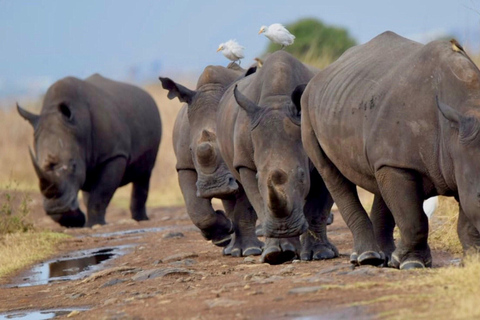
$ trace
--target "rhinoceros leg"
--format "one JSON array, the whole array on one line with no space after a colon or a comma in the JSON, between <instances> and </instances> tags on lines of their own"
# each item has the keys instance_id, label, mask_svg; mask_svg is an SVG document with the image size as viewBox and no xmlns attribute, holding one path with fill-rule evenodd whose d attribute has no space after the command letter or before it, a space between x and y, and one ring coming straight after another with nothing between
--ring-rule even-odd
<instances>
[{"instance_id":1,"label":"rhinoceros leg","mask_svg":"<svg viewBox=\"0 0 480 320\"><path fill-rule=\"evenodd\" d=\"M457 232L465 254L472 250L480 251L480 233L466 216L460 205L459 208L459 214L457 228Z\"/></svg>"},{"instance_id":2,"label":"rhinoceros leg","mask_svg":"<svg viewBox=\"0 0 480 320\"><path fill-rule=\"evenodd\" d=\"M187 212L194 225L200 229L204 238L208 240L212 240L213 244L222 247L227 246L231 240L230 234L234 231L232 221L225 216L223 211L219 210L215 211L212 206L211 199L200 198L196 196L196 189L197 173L193 170L179 170L178 173L179 184L186 204Z\"/></svg>"},{"instance_id":3,"label":"rhinoceros leg","mask_svg":"<svg viewBox=\"0 0 480 320\"><path fill-rule=\"evenodd\" d=\"M263 242L259 241L255 233L255 228L257 217L256 213L248 199L241 185L239 189L233 198L221 200L224 206L228 216L234 221L234 232L231 243L224 249L224 254L236 257L255 255L260 255L262 252Z\"/></svg>"},{"instance_id":4,"label":"rhinoceros leg","mask_svg":"<svg viewBox=\"0 0 480 320\"><path fill-rule=\"evenodd\" d=\"M132 182L132 187L130 207L131 214L133 219L137 221L141 221L148 220L148 217L146 211L146 202L148 197L150 177L150 173L140 178L139 178Z\"/></svg>"},{"instance_id":5,"label":"rhinoceros leg","mask_svg":"<svg viewBox=\"0 0 480 320\"><path fill-rule=\"evenodd\" d=\"M87 226L91 227L96 224L105 224L105 215L106 209L114 193L121 183L126 165L126 159L122 157L118 157L105 164L100 172L96 175L96 180L93 184L89 192L87 210Z\"/></svg>"},{"instance_id":6,"label":"rhinoceros leg","mask_svg":"<svg viewBox=\"0 0 480 320\"><path fill-rule=\"evenodd\" d=\"M381 251L386 255L387 260L391 260L391 255L395 249L395 245L393 235L395 225L395 221L391 212L388 208L383 199L380 195L375 195L371 211L370 216L374 229L376 239Z\"/></svg>"},{"instance_id":7,"label":"rhinoceros leg","mask_svg":"<svg viewBox=\"0 0 480 320\"><path fill-rule=\"evenodd\" d=\"M393 253L389 265L402 269L422 268L431 266L432 260L430 250L427 241L429 228L428 223L428 219L423 210L423 199L420 179L414 172L402 169L387 167L381 167L375 174L383 198L388 207L391 211L400 230L401 238L396 249Z\"/></svg>"},{"instance_id":8,"label":"rhinoceros leg","mask_svg":"<svg viewBox=\"0 0 480 320\"><path fill-rule=\"evenodd\" d=\"M302 243L302 248L300 256L301 260L321 260L334 258L338 256L338 251L334 245L330 243L327 237L327 222L330 216L330 211L333 204L333 200L324 183L316 169L314 169L311 175L311 185L304 209L304 213L309 224L309 230L301 237Z\"/></svg>"},{"instance_id":9,"label":"rhinoceros leg","mask_svg":"<svg viewBox=\"0 0 480 320\"><path fill-rule=\"evenodd\" d=\"M384 263L384 256L380 251L376 242L372 223L362 205L358 197L356 186L343 176L336 167L324 153L320 146L307 117L302 117L302 141L307 154L321 175L343 218L352 233L354 241L354 252L351 259L352 263L375 265L380 265Z\"/></svg>"}]
</instances>

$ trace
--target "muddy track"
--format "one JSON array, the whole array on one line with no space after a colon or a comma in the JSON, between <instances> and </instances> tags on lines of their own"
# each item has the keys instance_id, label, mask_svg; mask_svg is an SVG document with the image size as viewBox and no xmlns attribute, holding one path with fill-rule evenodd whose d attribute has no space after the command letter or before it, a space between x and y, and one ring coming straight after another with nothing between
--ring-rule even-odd
<instances>
[{"instance_id":1,"label":"muddy track","mask_svg":"<svg viewBox=\"0 0 480 320\"><path fill-rule=\"evenodd\" d=\"M48 270L48 263L94 253L107 254L112 253L111 259L104 259L93 269L75 276L58 278L31 286L24 286L34 282L34 272L30 269L0 280L0 313L24 313L50 310L58 311L58 318L88 319L352 319L370 319L384 312L394 310L403 306L397 302L382 301L381 297L403 292L397 288L394 293L388 283L397 282L413 277L417 271L401 271L385 268L363 267L353 269L347 260L353 244L351 235L337 211L335 222L329 228L329 237L342 254L339 258L327 261L304 262L296 261L286 264L274 266L259 263L258 257L236 258L222 256L221 249L204 240L190 222L183 207L150 209L149 213L152 220L139 223L129 220L127 211L113 208L107 214L108 225L99 228L66 230L72 237L59 245L59 254L42 264L44 270ZM434 267L448 265L452 257L447 253L433 251ZM35 210L39 224L60 230L43 216L40 210ZM68 265L65 269L73 273L78 266Z\"/></svg>"}]
</instances>

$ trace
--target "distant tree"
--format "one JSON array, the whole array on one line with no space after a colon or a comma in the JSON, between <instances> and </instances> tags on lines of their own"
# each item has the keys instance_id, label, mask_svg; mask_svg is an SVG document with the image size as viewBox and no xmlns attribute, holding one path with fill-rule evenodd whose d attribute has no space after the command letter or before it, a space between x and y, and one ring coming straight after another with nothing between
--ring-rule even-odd
<instances>
[{"instance_id":1,"label":"distant tree","mask_svg":"<svg viewBox=\"0 0 480 320\"><path fill-rule=\"evenodd\" d=\"M320 20L313 18L306 18L287 25L286 27L296 38L294 44L285 48L285 50L304 62L312 64L319 67L323 67L334 61L344 52L349 48L356 45L356 41L350 36L348 31L344 28L324 25ZM280 45L270 43L267 49L266 53L270 53L280 49Z\"/></svg>"}]
</instances>

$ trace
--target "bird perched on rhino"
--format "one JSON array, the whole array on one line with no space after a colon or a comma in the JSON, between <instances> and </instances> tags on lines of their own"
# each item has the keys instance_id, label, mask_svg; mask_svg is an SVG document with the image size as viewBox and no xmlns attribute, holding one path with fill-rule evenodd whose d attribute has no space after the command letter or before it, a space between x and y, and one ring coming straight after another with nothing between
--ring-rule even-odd
<instances>
[{"instance_id":1,"label":"bird perched on rhino","mask_svg":"<svg viewBox=\"0 0 480 320\"><path fill-rule=\"evenodd\" d=\"M240 65L240 60L244 58L244 50L245 48L239 44L236 40L230 40L228 41L220 44L217 50L217 52L222 51L222 54L228 59L234 62L239 62Z\"/></svg>"},{"instance_id":2,"label":"bird perched on rhino","mask_svg":"<svg viewBox=\"0 0 480 320\"><path fill-rule=\"evenodd\" d=\"M274 43L282 45L282 50L287 46L292 45L294 42L295 36L290 33L283 25L278 23L274 23L269 26L262 26L258 34L264 33L266 37Z\"/></svg>"}]
</instances>

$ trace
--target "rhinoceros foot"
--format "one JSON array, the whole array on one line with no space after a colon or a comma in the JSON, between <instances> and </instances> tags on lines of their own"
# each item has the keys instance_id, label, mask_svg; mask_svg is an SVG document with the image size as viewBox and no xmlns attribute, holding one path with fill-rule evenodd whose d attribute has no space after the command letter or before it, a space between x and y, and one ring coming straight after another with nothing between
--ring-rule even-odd
<instances>
[{"instance_id":1,"label":"rhinoceros foot","mask_svg":"<svg viewBox=\"0 0 480 320\"><path fill-rule=\"evenodd\" d=\"M263 226L264 225L260 224L256 226L255 233L257 237L261 237L265 236L265 232L264 231Z\"/></svg>"},{"instance_id":2,"label":"rhinoceros foot","mask_svg":"<svg viewBox=\"0 0 480 320\"><path fill-rule=\"evenodd\" d=\"M383 266L385 263L385 256L383 252L368 251L364 251L366 252L362 252L360 255L356 252L353 252L350 256L350 262L355 265L359 266L362 265Z\"/></svg>"},{"instance_id":3,"label":"rhinoceros foot","mask_svg":"<svg viewBox=\"0 0 480 320\"><path fill-rule=\"evenodd\" d=\"M245 256L260 255L262 254L262 250L264 243L259 240L253 235L244 235L236 233L232 235L232 240L228 246L223 250L223 255L230 255L233 257L240 257Z\"/></svg>"},{"instance_id":4,"label":"rhinoceros foot","mask_svg":"<svg viewBox=\"0 0 480 320\"><path fill-rule=\"evenodd\" d=\"M327 220L327 225L331 225L334 221L334 217L333 212L330 212L329 216Z\"/></svg>"},{"instance_id":5,"label":"rhinoceros foot","mask_svg":"<svg viewBox=\"0 0 480 320\"><path fill-rule=\"evenodd\" d=\"M233 222L227 218L222 210L216 210L216 219L215 223L206 228L201 229L201 233L206 240L211 240L213 244L220 247L224 247L228 245L231 241L231 235L234 231Z\"/></svg>"},{"instance_id":6,"label":"rhinoceros foot","mask_svg":"<svg viewBox=\"0 0 480 320\"><path fill-rule=\"evenodd\" d=\"M397 268L401 270L420 269L426 268L432 266L432 261L429 249L424 252L416 252L408 254L401 255L401 251L397 250L393 253L389 262L388 263L389 267Z\"/></svg>"},{"instance_id":7,"label":"rhinoceros foot","mask_svg":"<svg viewBox=\"0 0 480 320\"><path fill-rule=\"evenodd\" d=\"M265 248L261 258L261 262L268 263L274 265L281 264L292 260L299 255L298 254L300 247L300 242L299 237L294 237L290 238L266 238Z\"/></svg>"},{"instance_id":8,"label":"rhinoceros foot","mask_svg":"<svg viewBox=\"0 0 480 320\"><path fill-rule=\"evenodd\" d=\"M63 213L54 214L50 215L51 218L62 226L69 228L77 228L84 227L86 222L86 218L84 214L80 209L75 209L77 210L74 210Z\"/></svg>"},{"instance_id":9,"label":"rhinoceros foot","mask_svg":"<svg viewBox=\"0 0 480 320\"><path fill-rule=\"evenodd\" d=\"M331 244L327 238L320 235L315 234L309 231L301 237L302 243L302 250L300 256L301 260L309 261L312 260L322 260L336 258L339 254L337 248L332 244Z\"/></svg>"}]
</instances>

